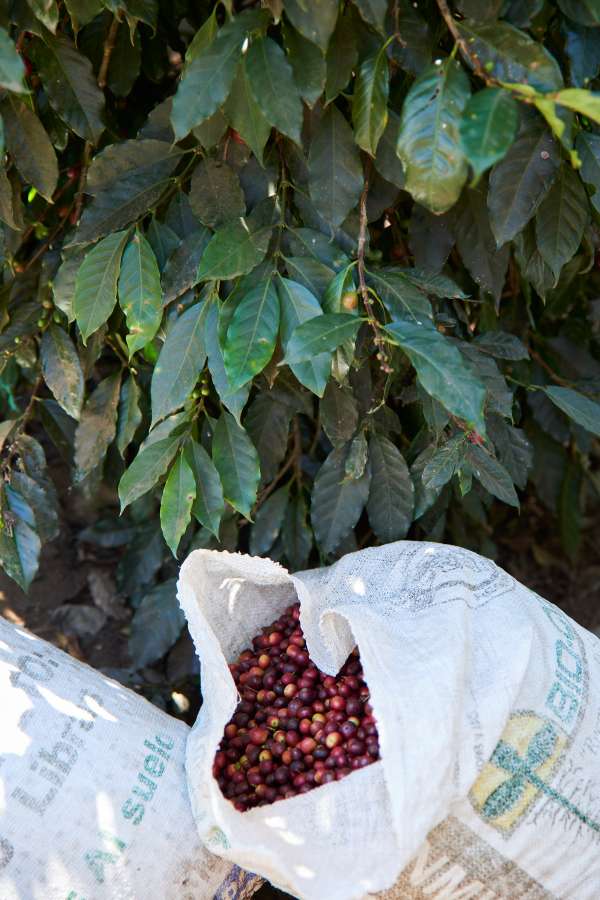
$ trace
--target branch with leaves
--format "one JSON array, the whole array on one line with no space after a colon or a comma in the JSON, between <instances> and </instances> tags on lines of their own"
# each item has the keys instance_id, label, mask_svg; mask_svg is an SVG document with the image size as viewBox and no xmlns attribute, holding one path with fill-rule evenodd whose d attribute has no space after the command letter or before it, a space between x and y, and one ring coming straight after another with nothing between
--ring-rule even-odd
<instances>
[{"instance_id":1,"label":"branch with leaves","mask_svg":"<svg viewBox=\"0 0 600 900\"><path fill-rule=\"evenodd\" d=\"M594 440L600 433L597 239L600 187L599 103L600 19L588 8L546 16L532 3L471 11L477 5L436 0L429 17L409 2L284 4L277 18L269 5L182 3L157 15L157 4L100 2L54 16L55 4L12 8L0 22L0 110L4 139L0 177L0 434L3 475L0 562L25 589L36 575L42 544L56 533L59 508L46 468L45 453L60 454L71 475L72 490L101 507L114 536L86 528L85 535L123 547L119 586L128 597L140 571L151 608L165 602L159 576L168 584L177 557L199 546L265 553L294 569L329 560L364 544L410 538L450 539L490 553L497 508L535 493L569 534L569 553L577 552L589 501L583 489L571 508L579 470L594 465ZM134 618L132 645L143 659L142 616ZM539 474L547 468L556 473L552 489Z\"/></svg>"}]
</instances>

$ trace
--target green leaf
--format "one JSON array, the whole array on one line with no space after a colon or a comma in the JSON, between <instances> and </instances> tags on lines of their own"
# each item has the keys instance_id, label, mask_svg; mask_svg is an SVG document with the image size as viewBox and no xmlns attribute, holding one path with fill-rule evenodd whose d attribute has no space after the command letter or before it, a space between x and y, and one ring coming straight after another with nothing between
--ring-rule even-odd
<instances>
[{"instance_id":1,"label":"green leaf","mask_svg":"<svg viewBox=\"0 0 600 900\"><path fill-rule=\"evenodd\" d=\"M493 413L488 418L488 431L496 449L496 453L502 465L506 468L515 484L521 489L525 488L529 471L533 463L533 448L524 431L511 425L500 415Z\"/></svg>"},{"instance_id":2,"label":"green leaf","mask_svg":"<svg viewBox=\"0 0 600 900\"><path fill-rule=\"evenodd\" d=\"M389 90L389 72L385 45L380 51L364 60L358 71L354 88L352 107L352 117L356 143L371 156L375 156L378 144L387 124L387 106Z\"/></svg>"},{"instance_id":3,"label":"green leaf","mask_svg":"<svg viewBox=\"0 0 600 900\"><path fill-rule=\"evenodd\" d=\"M154 587L141 601L134 614L131 624L131 634L129 640L129 652L134 664L138 669L156 662L175 644L185 624L185 616L177 600L176 579L172 579Z\"/></svg>"},{"instance_id":4,"label":"green leaf","mask_svg":"<svg viewBox=\"0 0 600 900\"><path fill-rule=\"evenodd\" d=\"M500 359L513 360L521 360L529 358L529 353L526 346L523 343L516 335L501 331L489 331L476 337L473 344L477 349Z\"/></svg>"},{"instance_id":5,"label":"green leaf","mask_svg":"<svg viewBox=\"0 0 600 900\"><path fill-rule=\"evenodd\" d=\"M277 284L281 310L281 338L284 354L286 353L292 334L298 325L322 314L322 310L318 300L307 288L295 281L279 277ZM319 396L322 396L331 372L331 352L325 352L315 355L305 362L291 364L290 368L300 383Z\"/></svg>"},{"instance_id":6,"label":"green leaf","mask_svg":"<svg viewBox=\"0 0 600 900\"><path fill-rule=\"evenodd\" d=\"M208 367L216 390L221 401L230 411L239 425L242 411L247 401L251 385L249 383L236 391L232 390L226 371L218 335L218 307L216 303L210 303L206 316L205 335L205 344L208 355Z\"/></svg>"},{"instance_id":7,"label":"green leaf","mask_svg":"<svg viewBox=\"0 0 600 900\"><path fill-rule=\"evenodd\" d=\"M328 313L337 312L350 312L353 314L358 314L358 299L353 274L353 269L355 264L352 263L339 271L328 285L323 296L323 311ZM352 303L352 307L348 309L345 304L349 304Z\"/></svg>"},{"instance_id":8,"label":"green leaf","mask_svg":"<svg viewBox=\"0 0 600 900\"><path fill-rule=\"evenodd\" d=\"M425 489L438 493L441 489L453 476L465 457L466 441L464 433L453 437L437 448L424 467L422 474L422 481Z\"/></svg>"},{"instance_id":9,"label":"green leaf","mask_svg":"<svg viewBox=\"0 0 600 900\"><path fill-rule=\"evenodd\" d=\"M581 132L577 137L576 142L576 149L582 163L580 171L581 177L586 184L593 189L590 199L592 205L597 212L600 212L600 135L585 132Z\"/></svg>"},{"instance_id":10,"label":"green leaf","mask_svg":"<svg viewBox=\"0 0 600 900\"><path fill-rule=\"evenodd\" d=\"M74 31L77 33L82 27L86 25L102 12L102 5L101 0L65 0L65 5L70 16Z\"/></svg>"},{"instance_id":11,"label":"green leaf","mask_svg":"<svg viewBox=\"0 0 600 900\"><path fill-rule=\"evenodd\" d=\"M196 494L196 485L194 474L181 450L169 472L162 494L160 510L160 519L162 532L166 542L175 558L177 558L177 550L181 539L190 521L192 507Z\"/></svg>"},{"instance_id":12,"label":"green leaf","mask_svg":"<svg viewBox=\"0 0 600 900\"><path fill-rule=\"evenodd\" d=\"M457 200L467 177L467 164L461 147L459 131L461 117L469 98L470 91L468 79L464 71L456 61L448 59L439 65L431 65L420 75L411 87L403 105L400 132L397 151L402 161L406 177L406 188L416 200L435 213L442 213L449 209Z\"/></svg>"},{"instance_id":13,"label":"green leaf","mask_svg":"<svg viewBox=\"0 0 600 900\"><path fill-rule=\"evenodd\" d=\"M144 236L137 230L123 253L118 284L118 295L120 304L127 317L128 334L126 338L130 357L137 351L143 349L154 337L160 325L162 317L162 294L159 268L152 248Z\"/></svg>"},{"instance_id":14,"label":"green leaf","mask_svg":"<svg viewBox=\"0 0 600 900\"><path fill-rule=\"evenodd\" d=\"M13 470L10 474L10 492L16 492L30 507L34 517L36 530L41 541L46 542L54 539L58 534L60 529L56 499L53 492L49 492L31 477L23 472Z\"/></svg>"},{"instance_id":15,"label":"green leaf","mask_svg":"<svg viewBox=\"0 0 600 900\"><path fill-rule=\"evenodd\" d=\"M254 556L266 556L281 532L289 500L289 489L287 485L276 491L262 503L257 512L254 525L252 526L250 538L250 553Z\"/></svg>"},{"instance_id":16,"label":"green leaf","mask_svg":"<svg viewBox=\"0 0 600 900\"><path fill-rule=\"evenodd\" d=\"M229 413L223 412L214 430L212 452L215 465L219 473L225 498L232 506L246 518L250 518L251 509L256 499L256 494L260 478L260 468L257 452L248 435Z\"/></svg>"},{"instance_id":17,"label":"green leaf","mask_svg":"<svg viewBox=\"0 0 600 900\"><path fill-rule=\"evenodd\" d=\"M0 104L0 114L3 121L6 146L24 180L34 186L43 197L50 201L58 180L58 165L54 149L47 134L37 116L18 98L9 94Z\"/></svg>"},{"instance_id":18,"label":"green leaf","mask_svg":"<svg viewBox=\"0 0 600 900\"><path fill-rule=\"evenodd\" d=\"M557 281L563 266L573 257L580 245L589 217L587 196L580 178L570 165L563 164L560 169L556 178L538 209L535 220L537 241L540 253L553 272Z\"/></svg>"},{"instance_id":19,"label":"green leaf","mask_svg":"<svg viewBox=\"0 0 600 900\"><path fill-rule=\"evenodd\" d=\"M542 44L535 41L526 33L505 22L476 23L470 19L455 23L458 29L467 42L470 52L477 56L480 63L490 75L498 81L530 85L540 91L558 90L562 86L563 80L558 63Z\"/></svg>"},{"instance_id":20,"label":"green leaf","mask_svg":"<svg viewBox=\"0 0 600 900\"><path fill-rule=\"evenodd\" d=\"M21 433L18 443L19 469L31 478L42 488L50 502L56 507L58 503L54 483L48 474L44 451L39 443L31 436Z\"/></svg>"},{"instance_id":21,"label":"green leaf","mask_svg":"<svg viewBox=\"0 0 600 900\"><path fill-rule=\"evenodd\" d=\"M289 402L289 397L275 390L266 390L260 391L251 403L244 421L244 425L259 455L261 474L263 482L269 482L276 476L279 465L285 456L288 440L290 420L295 410Z\"/></svg>"},{"instance_id":22,"label":"green leaf","mask_svg":"<svg viewBox=\"0 0 600 900\"><path fill-rule=\"evenodd\" d=\"M140 74L142 57L142 48L140 34L136 32L133 41L127 28L119 27L110 59L110 63L107 75L107 84L112 93L117 97L125 98L130 94L137 79ZM111 21L109 17L107 24L105 41L107 39Z\"/></svg>"},{"instance_id":23,"label":"green leaf","mask_svg":"<svg viewBox=\"0 0 600 900\"><path fill-rule=\"evenodd\" d=\"M11 38L5 28L0 27L0 86L10 91L17 93L27 93L28 89L24 81L25 69L22 61Z\"/></svg>"},{"instance_id":24,"label":"green leaf","mask_svg":"<svg viewBox=\"0 0 600 900\"><path fill-rule=\"evenodd\" d=\"M236 71L245 34L235 19L222 28L211 43L194 54L191 60L186 66L173 101L171 120L176 141L182 139L195 127L210 117L228 97Z\"/></svg>"},{"instance_id":25,"label":"green leaf","mask_svg":"<svg viewBox=\"0 0 600 900\"><path fill-rule=\"evenodd\" d=\"M88 172L85 188L86 193L93 195L93 201L84 211L81 221L71 240L71 244L84 244L124 227L144 214L156 204L169 182L169 176L181 159L183 152L169 143L152 139L137 139L109 145L94 158Z\"/></svg>"},{"instance_id":26,"label":"green leaf","mask_svg":"<svg viewBox=\"0 0 600 900\"><path fill-rule=\"evenodd\" d=\"M124 456L126 450L133 440L138 428L142 421L142 414L140 408L141 391L133 375L131 373L126 381L122 384L118 410L118 421L116 437L116 444L120 455Z\"/></svg>"},{"instance_id":27,"label":"green leaf","mask_svg":"<svg viewBox=\"0 0 600 900\"><path fill-rule=\"evenodd\" d=\"M434 31L424 17L428 14L421 3L414 7L414 0L396 0L394 9L398 11L401 27L401 41L397 40L389 46L390 54L400 67L414 76L418 76L430 63L435 42ZM423 9L423 15L420 13L419 9Z\"/></svg>"},{"instance_id":28,"label":"green leaf","mask_svg":"<svg viewBox=\"0 0 600 900\"><path fill-rule=\"evenodd\" d=\"M510 252L508 244L498 250L490 225L485 189L481 185L464 191L456 212L454 233L458 249L465 264L474 281L484 290L492 294L496 303L499 303L505 281Z\"/></svg>"},{"instance_id":29,"label":"green leaf","mask_svg":"<svg viewBox=\"0 0 600 900\"><path fill-rule=\"evenodd\" d=\"M368 446L364 431L359 431L351 441L345 463L345 475L354 479L360 478L365 471L368 461Z\"/></svg>"},{"instance_id":30,"label":"green leaf","mask_svg":"<svg viewBox=\"0 0 600 900\"><path fill-rule=\"evenodd\" d=\"M331 313L311 318L298 325L293 332L287 344L287 349L283 363L288 364L304 362L321 353L333 351L347 340L354 338L364 319L352 315L339 313Z\"/></svg>"},{"instance_id":31,"label":"green leaf","mask_svg":"<svg viewBox=\"0 0 600 900\"><path fill-rule=\"evenodd\" d=\"M372 26L381 33L385 33L385 22L388 5L388 0L355 0L356 6L361 16L366 23Z\"/></svg>"},{"instance_id":32,"label":"green leaf","mask_svg":"<svg viewBox=\"0 0 600 900\"><path fill-rule=\"evenodd\" d=\"M388 121L377 147L377 152L374 163L377 171L384 179L402 190L405 185L405 176L402 163L396 152L399 137L401 120L395 112L388 110Z\"/></svg>"},{"instance_id":33,"label":"green leaf","mask_svg":"<svg viewBox=\"0 0 600 900\"><path fill-rule=\"evenodd\" d=\"M468 444L466 456L474 475L488 492L502 501L519 509L519 500L514 487L512 479L506 469L487 451L478 444Z\"/></svg>"},{"instance_id":34,"label":"green leaf","mask_svg":"<svg viewBox=\"0 0 600 900\"><path fill-rule=\"evenodd\" d=\"M271 233L271 227L252 221L251 217L232 222L223 226L213 235L202 257L197 275L198 281L217 279L231 279L249 272L263 261L267 251Z\"/></svg>"},{"instance_id":35,"label":"green leaf","mask_svg":"<svg viewBox=\"0 0 600 900\"><path fill-rule=\"evenodd\" d=\"M121 511L152 488L166 471L176 453L182 438L181 434L176 431L140 450L136 457L121 478L118 489L121 506Z\"/></svg>"},{"instance_id":36,"label":"green leaf","mask_svg":"<svg viewBox=\"0 0 600 900\"><path fill-rule=\"evenodd\" d=\"M40 358L44 380L60 405L71 417L78 420L83 400L84 388L84 380L78 355L76 350L67 332L53 322L46 330L43 335L40 348Z\"/></svg>"},{"instance_id":37,"label":"green leaf","mask_svg":"<svg viewBox=\"0 0 600 900\"><path fill-rule=\"evenodd\" d=\"M326 434L334 447L341 446L350 440L354 434L358 425L359 417L359 410L356 401L350 388L338 385L335 381L331 380L327 386L320 404L321 422Z\"/></svg>"},{"instance_id":38,"label":"green leaf","mask_svg":"<svg viewBox=\"0 0 600 900\"><path fill-rule=\"evenodd\" d=\"M270 277L245 295L236 306L227 334L223 352L225 365L230 385L235 392L263 370L273 355L279 327L279 302L276 291Z\"/></svg>"},{"instance_id":39,"label":"green leaf","mask_svg":"<svg viewBox=\"0 0 600 900\"><path fill-rule=\"evenodd\" d=\"M62 34L55 36L45 33L43 42L39 41L34 42L28 51L39 74L51 105L58 115L77 135L96 145L104 129L104 96L96 84L90 60L79 51L71 41Z\"/></svg>"},{"instance_id":40,"label":"green leaf","mask_svg":"<svg viewBox=\"0 0 600 900\"><path fill-rule=\"evenodd\" d=\"M571 80L572 84L579 88L587 86L592 79L596 78L600 70L600 32L594 28L589 28L566 20L563 24L563 31L566 37L565 44L565 50L569 59Z\"/></svg>"},{"instance_id":41,"label":"green leaf","mask_svg":"<svg viewBox=\"0 0 600 900\"><path fill-rule=\"evenodd\" d=\"M528 119L506 156L493 168L489 182L488 204L491 225L498 248L516 236L524 227L534 214L555 179L560 160L556 142L549 131L539 122Z\"/></svg>"},{"instance_id":42,"label":"green leaf","mask_svg":"<svg viewBox=\"0 0 600 900\"><path fill-rule=\"evenodd\" d=\"M173 324L168 333L153 372L151 386L152 412L152 423L154 424L182 406L191 393L206 362L206 350L204 336L206 314L208 310L206 302L197 303L185 310Z\"/></svg>"},{"instance_id":43,"label":"green leaf","mask_svg":"<svg viewBox=\"0 0 600 900\"><path fill-rule=\"evenodd\" d=\"M400 319L409 319L419 324L423 321L431 320L432 316L431 304L425 293L421 290L400 270L385 270L371 269L367 274L367 282L376 292L384 304L393 320Z\"/></svg>"},{"instance_id":44,"label":"green leaf","mask_svg":"<svg viewBox=\"0 0 600 900\"><path fill-rule=\"evenodd\" d=\"M600 436L600 403L592 400L575 390L569 388L554 386L544 387L543 390L553 403L575 422L596 436Z\"/></svg>"},{"instance_id":45,"label":"green leaf","mask_svg":"<svg viewBox=\"0 0 600 900\"><path fill-rule=\"evenodd\" d=\"M336 23L338 14L338 0L313 0L309 3L304 0L285 0L285 12L294 26L305 38L318 46L325 53Z\"/></svg>"},{"instance_id":46,"label":"green leaf","mask_svg":"<svg viewBox=\"0 0 600 900\"><path fill-rule=\"evenodd\" d=\"M553 101L564 107L568 108L583 115L597 123L600 122L600 97L596 94L588 90L573 88L570 88L559 91L551 96Z\"/></svg>"},{"instance_id":47,"label":"green leaf","mask_svg":"<svg viewBox=\"0 0 600 900\"><path fill-rule=\"evenodd\" d=\"M190 411L184 409L169 416L156 425L152 427L148 434L140 446L140 451L144 450L160 440L172 435L182 435L189 429L190 421Z\"/></svg>"},{"instance_id":48,"label":"green leaf","mask_svg":"<svg viewBox=\"0 0 600 900\"><path fill-rule=\"evenodd\" d=\"M28 5L35 16L50 32L55 33L59 20L59 13L56 0L27 0Z\"/></svg>"},{"instance_id":49,"label":"green leaf","mask_svg":"<svg viewBox=\"0 0 600 900\"><path fill-rule=\"evenodd\" d=\"M335 106L329 105L323 115L312 140L308 160L310 197L318 212L334 227L338 227L358 202L363 188L363 173L358 149L354 141L352 130L343 116Z\"/></svg>"},{"instance_id":50,"label":"green leaf","mask_svg":"<svg viewBox=\"0 0 600 900\"><path fill-rule=\"evenodd\" d=\"M251 91L264 116L271 125L300 145L303 114L302 103L298 89L294 81L292 69L283 51L276 42L267 37L260 37L252 42L246 58L246 70Z\"/></svg>"},{"instance_id":51,"label":"green leaf","mask_svg":"<svg viewBox=\"0 0 600 900\"><path fill-rule=\"evenodd\" d=\"M37 406L40 417L40 421L49 437L66 463L70 466L72 461L73 450L76 421L68 415L64 411L54 399L38 400Z\"/></svg>"},{"instance_id":52,"label":"green leaf","mask_svg":"<svg viewBox=\"0 0 600 900\"><path fill-rule=\"evenodd\" d=\"M180 240L178 236L170 227L153 216L146 232L146 237L149 242L156 257L160 271L163 272L169 258L180 244Z\"/></svg>"},{"instance_id":53,"label":"green leaf","mask_svg":"<svg viewBox=\"0 0 600 900\"><path fill-rule=\"evenodd\" d=\"M103 462L109 447L115 437L117 413L119 399L121 375L116 373L102 380L95 389L86 402L81 413L79 423L75 433L75 458L76 480L81 481Z\"/></svg>"},{"instance_id":54,"label":"green leaf","mask_svg":"<svg viewBox=\"0 0 600 900\"><path fill-rule=\"evenodd\" d=\"M307 256L285 257L286 266L289 276L304 287L318 299L322 299L331 280L335 277L335 271L320 261Z\"/></svg>"},{"instance_id":55,"label":"green leaf","mask_svg":"<svg viewBox=\"0 0 600 900\"><path fill-rule=\"evenodd\" d=\"M230 125L238 132L240 136L248 145L259 161L262 163L264 148L271 131L271 126L261 111L261 106L255 99L251 90L244 57L239 64L230 94L224 106L225 115Z\"/></svg>"},{"instance_id":56,"label":"green leaf","mask_svg":"<svg viewBox=\"0 0 600 900\"><path fill-rule=\"evenodd\" d=\"M352 8L348 6L339 17L328 47L326 57L326 75L325 94L326 102L330 104L347 85L358 60L357 32L355 18L351 13Z\"/></svg>"},{"instance_id":57,"label":"green leaf","mask_svg":"<svg viewBox=\"0 0 600 900\"><path fill-rule=\"evenodd\" d=\"M399 540L405 537L412 522L414 503L414 487L404 457L393 443L385 436L374 433L369 439L369 457L372 475L367 510L370 524L378 538L384 542Z\"/></svg>"},{"instance_id":58,"label":"green leaf","mask_svg":"<svg viewBox=\"0 0 600 900\"><path fill-rule=\"evenodd\" d=\"M189 232L175 249L165 266L162 277L163 299L163 304L167 305L198 283L198 268L211 237L208 229L200 226Z\"/></svg>"},{"instance_id":59,"label":"green leaf","mask_svg":"<svg viewBox=\"0 0 600 900\"><path fill-rule=\"evenodd\" d=\"M570 459L566 468L559 495L559 522L562 545L571 559L575 560L577 556L581 542L582 532L581 500L582 476L582 470L580 466Z\"/></svg>"},{"instance_id":60,"label":"green leaf","mask_svg":"<svg viewBox=\"0 0 600 900\"><path fill-rule=\"evenodd\" d=\"M549 289L555 285L555 277L539 251L535 231L534 222L530 222L523 231L516 235L514 243L515 256L523 277L529 281L543 300Z\"/></svg>"},{"instance_id":61,"label":"green leaf","mask_svg":"<svg viewBox=\"0 0 600 900\"><path fill-rule=\"evenodd\" d=\"M232 168L222 161L211 159L207 159L202 161L193 172L189 197L191 206L194 212L203 223L213 229L217 229L222 225L233 219L238 219L246 213L246 206L243 192L237 175Z\"/></svg>"},{"instance_id":62,"label":"green leaf","mask_svg":"<svg viewBox=\"0 0 600 900\"><path fill-rule=\"evenodd\" d=\"M13 185L9 179L4 168L0 168L0 219L8 225L12 229L16 231L22 230L22 224L18 212L15 210ZM0 145L0 156L3 156L3 149Z\"/></svg>"},{"instance_id":63,"label":"green leaf","mask_svg":"<svg viewBox=\"0 0 600 900\"><path fill-rule=\"evenodd\" d=\"M330 453L318 471L313 485L311 505L311 520L316 539L324 554L329 554L335 551L342 541L352 530L356 524L368 499L371 480L370 468L366 469L362 477L358 479L346 478L345 471L346 448L338 448Z\"/></svg>"},{"instance_id":64,"label":"green leaf","mask_svg":"<svg viewBox=\"0 0 600 900\"><path fill-rule=\"evenodd\" d=\"M408 321L396 321L387 326L386 330L407 355L416 370L419 381L425 390L441 403L450 413L463 420L480 434L485 436L485 423L483 415L483 407L485 396L485 389L481 381L470 372L455 345L439 332L431 327L420 326Z\"/></svg>"},{"instance_id":65,"label":"green leaf","mask_svg":"<svg viewBox=\"0 0 600 900\"><path fill-rule=\"evenodd\" d=\"M480 379L487 391L487 399L486 403L487 411L496 411L508 418L512 417L514 398L496 362L489 355L483 354L472 343L460 342L458 344L461 353L467 362L467 366L476 378Z\"/></svg>"},{"instance_id":66,"label":"green leaf","mask_svg":"<svg viewBox=\"0 0 600 900\"><path fill-rule=\"evenodd\" d=\"M8 486L0 486L0 563L6 572L23 590L27 591L37 572L41 547L41 542L35 530L35 519L31 507L19 493Z\"/></svg>"},{"instance_id":67,"label":"green leaf","mask_svg":"<svg viewBox=\"0 0 600 900\"><path fill-rule=\"evenodd\" d=\"M292 67L295 81L301 96L309 106L313 106L321 95L325 86L326 70L325 58L318 47L284 22L283 27L283 35L287 56Z\"/></svg>"},{"instance_id":68,"label":"green leaf","mask_svg":"<svg viewBox=\"0 0 600 900\"><path fill-rule=\"evenodd\" d=\"M597 0L558 0L558 5L563 13L567 16L580 24L590 26L595 26L600 25L600 7Z\"/></svg>"},{"instance_id":69,"label":"green leaf","mask_svg":"<svg viewBox=\"0 0 600 900\"><path fill-rule=\"evenodd\" d=\"M216 147L224 136L228 128L228 122L225 116L222 107L202 123L192 129L192 133L206 151ZM235 91L235 80L232 90Z\"/></svg>"},{"instance_id":70,"label":"green leaf","mask_svg":"<svg viewBox=\"0 0 600 900\"><path fill-rule=\"evenodd\" d=\"M428 294L442 299L446 298L459 299L469 299L469 294L465 293L452 279L445 275L427 272L419 269L411 268L402 269L402 274L410 281L417 286L424 292Z\"/></svg>"},{"instance_id":71,"label":"green leaf","mask_svg":"<svg viewBox=\"0 0 600 900\"><path fill-rule=\"evenodd\" d=\"M222 487L219 474L212 460L202 445L191 439L186 444L186 455L195 479L196 495L192 510L193 516L218 539L220 523L225 509Z\"/></svg>"},{"instance_id":72,"label":"green leaf","mask_svg":"<svg viewBox=\"0 0 600 900\"><path fill-rule=\"evenodd\" d=\"M196 33L186 49L185 58L185 64L189 65L196 56L207 49L214 40L218 32L218 25L215 8Z\"/></svg>"},{"instance_id":73,"label":"green leaf","mask_svg":"<svg viewBox=\"0 0 600 900\"><path fill-rule=\"evenodd\" d=\"M473 95L466 105L460 125L460 137L463 150L473 170L476 180L487 169L502 159L513 142L518 128L519 113L517 104L509 92L500 88L487 88Z\"/></svg>"},{"instance_id":74,"label":"green leaf","mask_svg":"<svg viewBox=\"0 0 600 900\"><path fill-rule=\"evenodd\" d=\"M291 499L287 507L284 523L281 535L284 553L292 570L297 571L305 567L307 563L313 541L312 535L307 522L307 508L303 497L299 495Z\"/></svg>"},{"instance_id":75,"label":"green leaf","mask_svg":"<svg viewBox=\"0 0 600 900\"><path fill-rule=\"evenodd\" d=\"M122 255L128 236L128 231L120 231L107 236L87 253L77 273L73 303L73 313L81 332L84 341L107 321L117 301L117 285Z\"/></svg>"},{"instance_id":76,"label":"green leaf","mask_svg":"<svg viewBox=\"0 0 600 900\"><path fill-rule=\"evenodd\" d=\"M69 322L73 322L74 318L72 306L77 273L85 256L85 249L77 247L70 249L63 250L61 262L52 284L52 295L55 306L64 313Z\"/></svg>"}]
</instances>

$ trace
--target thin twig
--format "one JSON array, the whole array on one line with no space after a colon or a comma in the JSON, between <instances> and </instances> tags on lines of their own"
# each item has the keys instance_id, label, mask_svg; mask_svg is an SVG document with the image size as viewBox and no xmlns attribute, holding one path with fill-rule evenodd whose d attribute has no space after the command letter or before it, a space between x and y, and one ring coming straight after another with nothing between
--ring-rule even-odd
<instances>
[{"instance_id":1,"label":"thin twig","mask_svg":"<svg viewBox=\"0 0 600 900\"><path fill-rule=\"evenodd\" d=\"M320 405L318 406L315 422L315 429L313 437L308 452L308 456L312 456L312 455L316 448L320 437L321 429L321 418Z\"/></svg>"},{"instance_id":2,"label":"thin twig","mask_svg":"<svg viewBox=\"0 0 600 900\"><path fill-rule=\"evenodd\" d=\"M487 73L483 67L477 55L471 51L465 38L461 35L446 1L447 0L436 0L439 11L447 26L455 42L465 59L472 67L475 74L489 84L497 84L496 80Z\"/></svg>"},{"instance_id":3,"label":"thin twig","mask_svg":"<svg viewBox=\"0 0 600 900\"><path fill-rule=\"evenodd\" d=\"M46 240L39 246L34 254L30 258L25 265L22 271L25 272L29 270L34 264L48 249L69 220L69 216L65 216L57 225Z\"/></svg>"},{"instance_id":4,"label":"thin twig","mask_svg":"<svg viewBox=\"0 0 600 900\"><path fill-rule=\"evenodd\" d=\"M365 174L364 184L359 203L359 232L357 248L357 267L359 283L359 289L369 324L374 334L374 342L378 349L377 357L382 371L388 374L392 372L387 353L385 349L386 343L381 331L380 324L373 311L373 302L366 282L365 267L365 255L368 223L367 216L367 201L371 164L369 160Z\"/></svg>"},{"instance_id":5,"label":"thin twig","mask_svg":"<svg viewBox=\"0 0 600 900\"><path fill-rule=\"evenodd\" d=\"M272 492L282 479L292 467L295 462L294 454L291 454L284 465L278 472L274 479L270 483L261 493L257 500L255 509L258 509Z\"/></svg>"},{"instance_id":6,"label":"thin twig","mask_svg":"<svg viewBox=\"0 0 600 900\"><path fill-rule=\"evenodd\" d=\"M302 470L301 466L302 448L301 434L299 425L298 418L294 416L293 425L293 437L294 441L293 450L293 456L295 477L298 487L300 487L302 482Z\"/></svg>"},{"instance_id":7,"label":"thin twig","mask_svg":"<svg viewBox=\"0 0 600 900\"><path fill-rule=\"evenodd\" d=\"M109 65L111 56L115 46L117 33L120 23L119 17L114 16L112 21L104 44L102 61L98 73L97 84L100 89L104 89L106 85Z\"/></svg>"},{"instance_id":8,"label":"thin twig","mask_svg":"<svg viewBox=\"0 0 600 900\"><path fill-rule=\"evenodd\" d=\"M530 355L550 376L553 381L557 384L568 387L572 387L572 382L563 378L554 372L554 371L538 352L530 346L528 349Z\"/></svg>"},{"instance_id":9,"label":"thin twig","mask_svg":"<svg viewBox=\"0 0 600 900\"><path fill-rule=\"evenodd\" d=\"M83 155L80 174L74 204L74 210L72 216L72 224L76 224L79 220L83 203L84 191L87 173L91 160L92 150L92 146L91 142L86 142Z\"/></svg>"}]
</instances>

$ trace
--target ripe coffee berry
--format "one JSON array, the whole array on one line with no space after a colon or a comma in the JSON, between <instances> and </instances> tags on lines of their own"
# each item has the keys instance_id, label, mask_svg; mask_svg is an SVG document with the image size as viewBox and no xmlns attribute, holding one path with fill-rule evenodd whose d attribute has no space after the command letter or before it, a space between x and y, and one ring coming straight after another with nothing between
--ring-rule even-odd
<instances>
[{"instance_id":1,"label":"ripe coffee berry","mask_svg":"<svg viewBox=\"0 0 600 900\"><path fill-rule=\"evenodd\" d=\"M226 728L213 764L213 773L224 795L241 811L291 797L337 780L379 759L379 746L376 725L357 649L353 651L337 676L327 675L316 668L309 658L299 621L299 604L294 604L252 641L253 648L243 651L230 670L242 699Z\"/></svg>"}]
</instances>

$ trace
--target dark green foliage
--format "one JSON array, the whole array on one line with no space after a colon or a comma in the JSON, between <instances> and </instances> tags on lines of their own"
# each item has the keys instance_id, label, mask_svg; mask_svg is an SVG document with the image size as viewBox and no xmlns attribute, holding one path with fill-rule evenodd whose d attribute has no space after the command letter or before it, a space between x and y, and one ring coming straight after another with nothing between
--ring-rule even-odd
<instances>
[{"instance_id":1,"label":"dark green foliage","mask_svg":"<svg viewBox=\"0 0 600 900\"><path fill-rule=\"evenodd\" d=\"M44 456L55 447L89 509L113 506L104 519L122 523L102 530L89 521L84 540L122 549L118 585L135 607L130 646L137 667L160 659L178 637L183 623L174 597L175 560L195 548L235 549L271 556L293 569L322 562L369 543L403 539L445 539L493 554L496 531L531 496L547 507L573 559L600 482L595 470L600 432L599 257L600 237L600 17L593 3L455 2L451 32L437 4L287 0L261 3L67 1L65 5L10 3L0 19L0 439L3 476L0 498L0 564L24 589L35 576L43 543L56 537L60 514Z\"/></svg>"}]
</instances>

